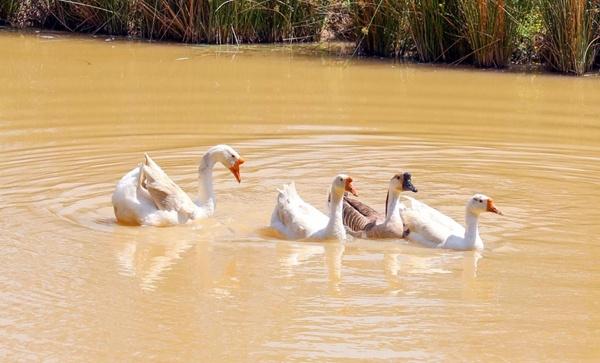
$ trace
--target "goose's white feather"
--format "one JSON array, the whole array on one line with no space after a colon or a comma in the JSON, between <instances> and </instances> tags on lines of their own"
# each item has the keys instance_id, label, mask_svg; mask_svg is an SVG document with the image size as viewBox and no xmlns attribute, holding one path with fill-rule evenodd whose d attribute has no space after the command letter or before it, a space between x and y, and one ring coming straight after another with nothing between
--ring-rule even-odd
<instances>
[{"instance_id":1,"label":"goose's white feather","mask_svg":"<svg viewBox=\"0 0 600 363\"><path fill-rule=\"evenodd\" d=\"M404 196L403 199L405 208L400 212L405 226L410 231L407 238L412 241L428 247L436 248L445 248L458 250L483 249L483 243L477 231L478 216L467 212L467 223L472 225L472 235L468 235L464 227L451 218L422 202L410 197Z\"/></svg>"},{"instance_id":2,"label":"goose's white feather","mask_svg":"<svg viewBox=\"0 0 600 363\"><path fill-rule=\"evenodd\" d=\"M289 239L302 239L314 237L317 232L323 229L327 226L329 219L326 215L311 205L305 202L297 193L294 182L283 185L282 189L278 191L277 202L271 218L271 226Z\"/></svg>"},{"instance_id":3,"label":"goose's white feather","mask_svg":"<svg viewBox=\"0 0 600 363\"><path fill-rule=\"evenodd\" d=\"M112 197L112 202L115 215L118 221L122 223L140 225L165 226L184 223L198 216L203 214L199 207L195 205L188 195L179 188L162 170L159 166L153 162L149 164L143 164L127 173L118 183Z\"/></svg>"},{"instance_id":4,"label":"goose's white feather","mask_svg":"<svg viewBox=\"0 0 600 363\"><path fill-rule=\"evenodd\" d=\"M208 150L200 162L199 175L200 188L203 192L200 197L200 205L195 203L146 153L144 162L123 176L117 184L112 197L112 202L116 218L121 223L142 225L165 226L185 223L189 221L210 216L214 213L215 197L212 188L212 169L215 163L219 162L228 167L236 166L239 174L239 166L243 161L237 152L227 145L216 145Z\"/></svg>"},{"instance_id":5,"label":"goose's white feather","mask_svg":"<svg viewBox=\"0 0 600 363\"><path fill-rule=\"evenodd\" d=\"M357 194L351 183L352 179L346 175L340 174L333 179L330 191L329 215L326 215L307 203L298 195L294 183L284 185L282 189L278 191L277 201L271 219L271 226L278 231L288 239L311 239L315 240L330 239L344 240L346 237L346 230L343 224L342 216L343 212L343 196L345 190Z\"/></svg>"}]
</instances>

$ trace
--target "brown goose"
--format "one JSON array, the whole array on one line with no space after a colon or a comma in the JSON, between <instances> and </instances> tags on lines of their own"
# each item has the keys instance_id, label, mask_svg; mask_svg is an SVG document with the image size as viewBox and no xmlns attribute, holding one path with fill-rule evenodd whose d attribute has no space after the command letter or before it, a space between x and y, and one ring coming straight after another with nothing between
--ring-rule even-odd
<instances>
[{"instance_id":1,"label":"brown goose","mask_svg":"<svg viewBox=\"0 0 600 363\"><path fill-rule=\"evenodd\" d=\"M403 206L399 199L402 191L408 191L417 192L417 189L413 186L410 173L406 172L397 174L390 180L388 192L386 199L386 210L384 216L367 205L356 199L345 196L343 208L343 222L350 234L356 237L367 238L403 238L405 231L403 222L400 214L400 210Z\"/></svg>"}]
</instances>

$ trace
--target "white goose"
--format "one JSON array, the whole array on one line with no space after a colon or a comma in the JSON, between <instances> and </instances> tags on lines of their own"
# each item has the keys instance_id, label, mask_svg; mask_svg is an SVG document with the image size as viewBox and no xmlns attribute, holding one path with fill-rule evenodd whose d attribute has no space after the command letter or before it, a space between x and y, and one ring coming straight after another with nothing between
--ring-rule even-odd
<instances>
[{"instance_id":1,"label":"white goose","mask_svg":"<svg viewBox=\"0 0 600 363\"><path fill-rule=\"evenodd\" d=\"M466 230L459 224L451 218L431 207L410 197L403 197L406 208L400 212L406 229L408 229L406 238L414 242L430 247L460 250L482 250L484 246L479 234L478 229L479 215L484 212L490 212L502 215L502 213L496 208L492 199L482 194L477 194L470 198L466 205Z\"/></svg>"},{"instance_id":2,"label":"white goose","mask_svg":"<svg viewBox=\"0 0 600 363\"><path fill-rule=\"evenodd\" d=\"M318 240L334 238L341 240L346 239L346 231L342 220L344 191L347 191L356 196L357 193L352 184L352 179L346 175L340 174L333 179L330 192L329 217L306 202L298 195L294 183L286 184L279 192L276 205L271 218L271 227L273 228L289 239L311 239Z\"/></svg>"},{"instance_id":3,"label":"white goose","mask_svg":"<svg viewBox=\"0 0 600 363\"><path fill-rule=\"evenodd\" d=\"M217 145L209 149L202 158L199 164L199 203L197 204L176 184L172 181L162 169L146 154L144 162L125 175L118 183L112 197L112 202L116 218L121 223L127 224L161 226L181 224L194 220L210 216L215 212L216 200L213 188L213 180L212 171L215 164L219 162L229 169L238 181L241 182L240 171L240 165L245 162L234 149L227 145Z\"/></svg>"}]
</instances>

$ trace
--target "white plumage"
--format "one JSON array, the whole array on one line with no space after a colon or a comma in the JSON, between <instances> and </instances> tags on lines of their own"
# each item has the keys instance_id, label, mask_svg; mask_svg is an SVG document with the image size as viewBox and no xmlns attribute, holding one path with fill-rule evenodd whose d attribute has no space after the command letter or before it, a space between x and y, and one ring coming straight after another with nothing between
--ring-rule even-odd
<instances>
[{"instance_id":1,"label":"white plumage","mask_svg":"<svg viewBox=\"0 0 600 363\"><path fill-rule=\"evenodd\" d=\"M146 154L144 162L123 176L117 184L112 197L112 202L115 215L119 222L129 224L164 226L179 224L213 215L216 201L213 190L212 169L217 161L228 167L239 182L239 167L244 161L235 150L226 145L218 145L209 149L201 160L199 167L199 179L200 197L198 205Z\"/></svg>"},{"instance_id":2,"label":"white plumage","mask_svg":"<svg viewBox=\"0 0 600 363\"><path fill-rule=\"evenodd\" d=\"M490 212L501 214L494 205L493 200L484 195L477 194L470 198L466 206L466 229L451 218L424 203L410 197L404 196L403 199L405 207L401 212L405 228L409 231L407 238L412 241L428 247L433 247L460 250L471 250L475 249L480 250L484 247L483 242L479 236L478 225L479 215L483 212Z\"/></svg>"},{"instance_id":3,"label":"white plumage","mask_svg":"<svg viewBox=\"0 0 600 363\"><path fill-rule=\"evenodd\" d=\"M342 219L342 207L344 191L349 191L355 194L356 192L351 183L353 180L345 175L339 175L333 180L330 193L331 197L330 210L329 217L311 205L307 203L298 195L294 182L284 185L282 189L278 191L277 201L271 219L271 227L275 229L289 239L326 239L330 238L345 239L346 233Z\"/></svg>"}]
</instances>

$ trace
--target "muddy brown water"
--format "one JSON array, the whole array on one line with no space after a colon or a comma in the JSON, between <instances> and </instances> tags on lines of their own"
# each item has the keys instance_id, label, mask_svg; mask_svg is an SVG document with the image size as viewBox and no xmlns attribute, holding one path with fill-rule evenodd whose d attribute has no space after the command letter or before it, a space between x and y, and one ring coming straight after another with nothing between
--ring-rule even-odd
<instances>
[{"instance_id":1,"label":"muddy brown water","mask_svg":"<svg viewBox=\"0 0 600 363\"><path fill-rule=\"evenodd\" d=\"M436 68L312 55L288 46L235 48L152 44L69 37L59 34L21 34L3 31L0 35L0 255L0 357L6 361L311 361L442 360L491 361L560 360L591 361L600 359L600 192L600 79ZM505 216L485 215L480 222L486 248L481 254L427 249L401 241L352 240L346 243L305 243L280 240L266 229L279 185L294 180L302 197L324 211L327 187L335 173L350 173L363 199L382 210L389 177L401 170L411 170L419 198L462 222L465 200L476 191L492 196ZM110 198L115 183L148 152L188 192L195 193L197 163L204 150L215 143L229 143L245 157L240 185L221 167L216 170L217 213L213 218L191 225L163 228L128 227L115 224Z\"/></svg>"}]
</instances>

